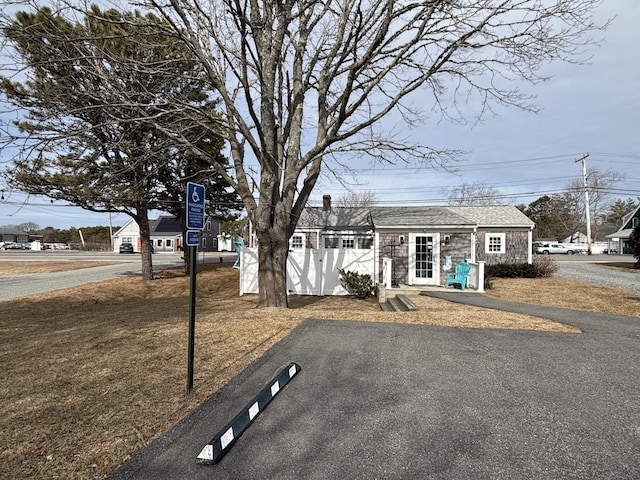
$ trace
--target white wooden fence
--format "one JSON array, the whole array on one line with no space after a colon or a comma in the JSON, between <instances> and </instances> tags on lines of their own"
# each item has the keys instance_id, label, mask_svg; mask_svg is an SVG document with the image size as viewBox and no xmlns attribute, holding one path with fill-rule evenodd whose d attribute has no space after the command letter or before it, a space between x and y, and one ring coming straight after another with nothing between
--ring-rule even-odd
<instances>
[{"instance_id":1,"label":"white wooden fence","mask_svg":"<svg viewBox=\"0 0 640 480\"><path fill-rule=\"evenodd\" d=\"M289 252L287 267L287 289L289 294L314 295L347 295L348 293L341 285L338 270L343 269L369 275L375 280L375 258L373 249L302 249ZM257 248L243 248L240 255L240 295L254 293L258 293L258 259Z\"/></svg>"},{"instance_id":2,"label":"white wooden fence","mask_svg":"<svg viewBox=\"0 0 640 480\"><path fill-rule=\"evenodd\" d=\"M377 284L375 272L375 257L373 249L306 249L289 252L287 266L287 289L289 294L312 295L348 295L347 291L341 286L338 270L343 269L369 275ZM257 248L242 248L240 255L240 295L258 293L258 257ZM467 286L484 293L485 262L469 262L471 267L467 281ZM383 258L383 269L382 288L391 288L391 279L392 259Z\"/></svg>"},{"instance_id":3,"label":"white wooden fence","mask_svg":"<svg viewBox=\"0 0 640 480\"><path fill-rule=\"evenodd\" d=\"M591 247L592 254L602 254L610 248L608 242L592 242ZM574 249L582 253L587 253L588 249L588 243L579 243L576 242L572 243L559 243L564 246L568 249Z\"/></svg>"}]
</instances>

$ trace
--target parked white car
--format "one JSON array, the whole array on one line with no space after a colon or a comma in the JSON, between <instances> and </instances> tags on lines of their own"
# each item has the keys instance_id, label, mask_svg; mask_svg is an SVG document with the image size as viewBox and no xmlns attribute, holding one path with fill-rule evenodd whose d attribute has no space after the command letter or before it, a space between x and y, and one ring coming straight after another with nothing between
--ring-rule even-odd
<instances>
[{"instance_id":1,"label":"parked white car","mask_svg":"<svg viewBox=\"0 0 640 480\"><path fill-rule=\"evenodd\" d=\"M575 248L565 246L561 244L543 243L533 243L533 253L548 255L549 254L565 254L572 255L581 251Z\"/></svg>"}]
</instances>

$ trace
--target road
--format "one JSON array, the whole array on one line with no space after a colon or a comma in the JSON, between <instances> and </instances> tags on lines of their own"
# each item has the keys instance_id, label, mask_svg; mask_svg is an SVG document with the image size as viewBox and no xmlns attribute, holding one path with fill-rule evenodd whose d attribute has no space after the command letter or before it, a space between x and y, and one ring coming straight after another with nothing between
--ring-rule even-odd
<instances>
[{"instance_id":1,"label":"road","mask_svg":"<svg viewBox=\"0 0 640 480\"><path fill-rule=\"evenodd\" d=\"M80 261L114 262L114 265L62 272L37 274L25 276L7 277L0 277L0 301L64 288L68 288L88 283L97 282L128 275L138 274L141 270L140 255L122 255L109 252L51 251L36 252L28 251L0 251L0 261ZM630 255L554 255L553 258L560 263L559 275L583 281L602 282L613 275L602 276L601 270L590 274L589 267L586 263L613 262L634 263L635 259ZM154 270L158 270L182 265L181 254L154 254L153 259ZM212 252L199 255L198 261L202 263L219 262L221 257L225 262L234 262L237 255L233 252ZM629 283L623 282L623 286L607 284L605 285L622 288ZM637 276L633 275L631 281L637 284Z\"/></svg>"},{"instance_id":2,"label":"road","mask_svg":"<svg viewBox=\"0 0 640 480\"><path fill-rule=\"evenodd\" d=\"M0 277L0 301L41 293L54 290L68 288L88 283L98 282L124 276L139 274L141 270L141 255L123 255L107 252L46 251L42 252L22 252L0 251L0 262L5 261L80 261L115 262L111 265L60 272L17 276L13 277ZM154 270L176 267L184 264L180 254L157 254L152 257ZM234 261L236 254L227 252L213 252L199 255L198 262L203 263L218 262L222 257L225 262Z\"/></svg>"}]
</instances>

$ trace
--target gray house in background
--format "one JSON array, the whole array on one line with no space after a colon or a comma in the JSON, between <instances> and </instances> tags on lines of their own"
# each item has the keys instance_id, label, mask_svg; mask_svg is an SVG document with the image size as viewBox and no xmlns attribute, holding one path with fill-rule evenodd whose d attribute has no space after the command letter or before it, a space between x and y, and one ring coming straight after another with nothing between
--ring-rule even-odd
<instances>
[{"instance_id":1,"label":"gray house in background","mask_svg":"<svg viewBox=\"0 0 640 480\"><path fill-rule=\"evenodd\" d=\"M371 207L372 222L375 230L375 244L381 256L391 258L394 263L394 271L398 282L410 285L439 285L444 283L446 272L453 271L455 264L463 261L493 263L532 263L532 232L535 224L519 210L512 206L485 206L471 207L427 206L423 207Z\"/></svg>"},{"instance_id":2,"label":"gray house in background","mask_svg":"<svg viewBox=\"0 0 640 480\"><path fill-rule=\"evenodd\" d=\"M162 252L175 251L176 241L178 247L183 246L181 227L177 218L172 216L161 216L151 224L151 235L155 252ZM218 251L218 236L220 232L220 222L210 217L206 219L204 228L200 233L200 245L198 249L201 252L209 252Z\"/></svg>"},{"instance_id":3,"label":"gray house in background","mask_svg":"<svg viewBox=\"0 0 640 480\"><path fill-rule=\"evenodd\" d=\"M27 244L29 241L29 234L20 230L15 229L11 228L0 228L0 243L10 243Z\"/></svg>"},{"instance_id":4,"label":"gray house in background","mask_svg":"<svg viewBox=\"0 0 640 480\"><path fill-rule=\"evenodd\" d=\"M618 253L625 254L630 253L628 247L628 241L633 230L635 228L640 224L640 205L636 209L624 217L619 230L610 234L605 237L607 239L609 251L614 251Z\"/></svg>"},{"instance_id":5,"label":"gray house in background","mask_svg":"<svg viewBox=\"0 0 640 480\"><path fill-rule=\"evenodd\" d=\"M151 222L150 229L150 235L154 253L174 253L182 251L184 243L180 224L176 217L168 215L163 215ZM139 228L136 222L131 219L113 235L113 244L114 252L118 252L119 248L122 243L131 243L134 247L135 252L140 252L140 237ZM218 236L220 232L220 224L218 220L208 217L205 224L205 228L201 231L199 252L211 252L218 251Z\"/></svg>"}]
</instances>

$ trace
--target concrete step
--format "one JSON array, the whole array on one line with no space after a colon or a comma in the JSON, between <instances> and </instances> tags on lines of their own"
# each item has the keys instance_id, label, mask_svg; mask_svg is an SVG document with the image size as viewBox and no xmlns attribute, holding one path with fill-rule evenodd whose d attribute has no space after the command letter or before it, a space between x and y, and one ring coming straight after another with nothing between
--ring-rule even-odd
<instances>
[{"instance_id":1,"label":"concrete step","mask_svg":"<svg viewBox=\"0 0 640 480\"><path fill-rule=\"evenodd\" d=\"M407 296L403 294L398 294L400 295L396 295L396 299L400 301L404 306L406 311L414 311L418 310L418 308L413 301L410 300Z\"/></svg>"},{"instance_id":2,"label":"concrete step","mask_svg":"<svg viewBox=\"0 0 640 480\"><path fill-rule=\"evenodd\" d=\"M398 297L388 298L387 302L391 307L393 312L394 311L407 311L406 307L401 301L396 298Z\"/></svg>"},{"instance_id":3,"label":"concrete step","mask_svg":"<svg viewBox=\"0 0 640 480\"><path fill-rule=\"evenodd\" d=\"M382 310L385 311L394 311L392 306L387 302L384 302L379 304Z\"/></svg>"},{"instance_id":4,"label":"concrete step","mask_svg":"<svg viewBox=\"0 0 640 480\"><path fill-rule=\"evenodd\" d=\"M399 312L414 311L419 309L407 296L401 294L394 297L387 298L387 302L380 303L380 306L383 311L394 311Z\"/></svg>"}]
</instances>

